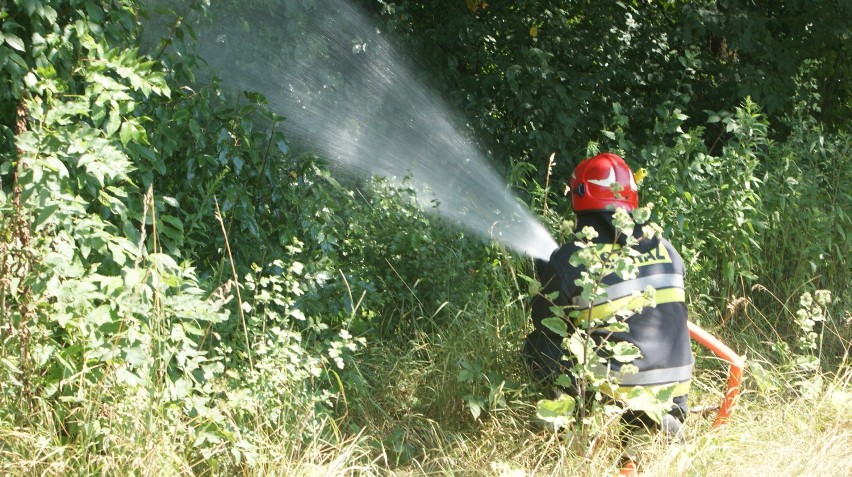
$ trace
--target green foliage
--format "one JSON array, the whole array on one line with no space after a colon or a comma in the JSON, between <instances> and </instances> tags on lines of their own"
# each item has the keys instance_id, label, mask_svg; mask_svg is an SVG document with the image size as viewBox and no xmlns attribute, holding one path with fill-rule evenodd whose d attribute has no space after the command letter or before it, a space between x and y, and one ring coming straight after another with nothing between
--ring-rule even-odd
<instances>
[{"instance_id":1,"label":"green foliage","mask_svg":"<svg viewBox=\"0 0 852 477\"><path fill-rule=\"evenodd\" d=\"M386 21L429 66L433 78L471 120L472 125L504 164L510 160L524 160L539 165L539 175L552 151L565 158L557 168L566 178L584 151L587 141L612 122L612 105L620 104L620 113L630 118L628 136L640 143L655 140L656 109L683 94L692 95L692 102L681 112L688 117L687 128L702 125L702 111L730 110L749 96L764 107L775 130L785 131L781 119L795 109L794 98L801 68L811 64L809 77L814 81L820 109L818 116L837 131L848 127L850 70L849 47L852 12L844 2L791 2L689 1L594 3L570 1L527 1L520 4L483 3L477 8L466 8L464 2L386 2ZM701 87L684 89L680 83L685 72L697 79ZM708 139L708 146L724 128L716 126Z\"/></svg>"},{"instance_id":2,"label":"green foliage","mask_svg":"<svg viewBox=\"0 0 852 477\"><path fill-rule=\"evenodd\" d=\"M12 149L3 150L4 172L13 171L13 187L4 186L3 215L4 280L2 284L4 333L4 384L1 397L4 415L21 426L23 414L7 414L16 402L24 409L45 408L49 411L28 425L54 426L67 442L94 450L108 448L121 431L121 422L98 417L116 412L132 398L168 415L172 410L189 417L201 405L198 399L211 393L210 383L221 363L203 349L205 331L228 318L223 299L208 297L192 267L162 252L156 227L162 223L151 194L141 190L133 175L158 159L145 128L149 120L147 102L165 101L171 93L164 74L120 39L130 38L132 24L129 5L106 12L96 5L71 3L57 6L70 12L58 23L54 9L28 2L26 12L18 12L11 17L28 24L32 67L23 77L19 97L7 97L21 114ZM195 424L203 428L207 422L202 415Z\"/></svg>"},{"instance_id":3,"label":"green foliage","mask_svg":"<svg viewBox=\"0 0 852 477\"><path fill-rule=\"evenodd\" d=\"M800 330L801 334L798 338L797 349L799 356L796 361L798 366L806 370L812 371L817 369L819 365L818 349L822 343L814 326L827 320L826 312L828 306L831 302L831 293L827 290L816 290L813 297L809 292L803 293L799 301L800 308L796 312L796 324Z\"/></svg>"},{"instance_id":4,"label":"green foliage","mask_svg":"<svg viewBox=\"0 0 852 477\"><path fill-rule=\"evenodd\" d=\"M687 118L676 104L669 103L658 108L656 127L658 139L639 148L627 141L623 128L617 126L612 134L615 148L654 171L642 184L643 201L655 204L656 219L665 230L675 238L687 256L695 257L689 262L691 288L699 293L694 297L700 306L719 306L746 283L755 279L756 264L761 248L759 237L766 227L760 193L763 181L758 178L759 157L767 152L769 142L766 136L766 122L752 102L748 101L733 114L711 114L710 123L722 121L732 138L723 145L721 155L714 155L705 145L705 129L697 128L686 131L682 129ZM616 112L615 123L625 124L629 120ZM704 250L712 250L713 254L699 254Z\"/></svg>"},{"instance_id":5,"label":"green foliage","mask_svg":"<svg viewBox=\"0 0 852 477\"><path fill-rule=\"evenodd\" d=\"M667 66L674 58L675 47L662 28L668 20L651 9L620 2L615 6L577 2L526 2L510 5L489 5L471 14L460 1L450 7L443 5L424 5L406 1L387 4L390 25L409 39L411 44L436 68L433 76L450 91L455 103L476 121L474 128L486 137L501 160L515 159L541 163L555 150L569 158L579 154L587 137L597 132L606 119L611 103L618 102L639 119L668 84ZM561 174L570 173L571 161L561 163L558 168Z\"/></svg>"},{"instance_id":6,"label":"green foliage","mask_svg":"<svg viewBox=\"0 0 852 477\"><path fill-rule=\"evenodd\" d=\"M207 2L162 3L78 0L14 1L0 2L0 452L0 468L40 474L122 474L129 469L174 474L293 473L311 456L333 475L384 459L402 465L486 432L501 419L512 422L519 440L537 394L527 388L515 354L526 311L517 278L529 264L416 211L411 188L371 177L340 183L322 161L284 135L284 122L257 93L230 90L193 52L194 20L208 15ZM597 3L540 1L483 6L402 1L369 5L435 69L419 71L469 116L469 123L556 235L568 240L570 203L561 194L567 172L586 149L611 148L652 172L643 184L643 198L657 205L654 218L685 247L695 316L710 321L724 305L744 296L773 321L759 324L800 393L813 396L825 391L818 367L836 368L848 346L850 199L848 112L847 10L787 4L776 14L762 4L727 2ZM803 287L832 290L832 301L775 314L794 298L770 301L763 290L798 299ZM567 397L538 403L540 415L568 422L586 404ZM586 371L596 352L582 333L565 341L584 360L576 372L593 387L605 384ZM161 38L142 40L141 20L156 17L165 24ZM774 34L786 28L821 23L813 40ZM628 398L649 409L666 397L643 394ZM340 464L329 464L328 448L352 451ZM632 273L629 258L609 264L625 275ZM634 350L618 347L607 350L628 362ZM304 1L291 22L313 11ZM605 320L587 326L615 329L619 323ZM537 167L556 150L555 164ZM280 46L294 55L300 44ZM597 292L589 276L587 298ZM713 49L725 37L727 52ZM568 334L563 321L550 322Z\"/></svg>"},{"instance_id":7,"label":"green foliage","mask_svg":"<svg viewBox=\"0 0 852 477\"><path fill-rule=\"evenodd\" d=\"M847 243L852 220L849 213L852 201L848 186L851 182L849 153L852 149L852 140L847 133L837 135L826 133L822 127L807 116L811 104L805 101L797 115L788 119L793 133L787 141L774 144L767 159L761 169L766 181L764 201L769 228L762 238L765 242L762 264L767 286L780 296L791 297L802 284L815 279L817 287L834 290L840 301L848 303L852 264L842 244Z\"/></svg>"},{"instance_id":8,"label":"green foliage","mask_svg":"<svg viewBox=\"0 0 852 477\"><path fill-rule=\"evenodd\" d=\"M834 131L845 131L850 125L850 93L848 85L852 74L852 63L849 56L849 46L852 39L852 9L847 2L833 0L816 2L783 1L779 2L754 2L730 0L723 2L708 2L698 7L684 3L682 15L684 37L693 41L703 38L706 42L704 77L713 82L708 94L718 95L730 104L737 99L749 96L755 99L783 131L780 119L794 111L801 69L808 66L810 79L815 82L815 97L819 110L814 113L822 123ZM724 103L717 103L704 109L726 109Z\"/></svg>"},{"instance_id":9,"label":"green foliage","mask_svg":"<svg viewBox=\"0 0 852 477\"><path fill-rule=\"evenodd\" d=\"M303 429L287 444L294 455L320 435L329 440L329 421L346 407L345 388L357 382L358 373L346 364L364 343L362 334L378 328L393 331L414 312L429 307L433 325L472 293L483 293L494 275L487 272L489 252L462 234L413 210L411 190L371 180L342 187L314 157L293 151L278 126L282 119L269 111L262 96L223 91L214 79L187 85L198 60L189 51L193 31L173 12L174 24L155 61L136 50L132 3L108 12L90 2L71 3L10 13L25 34L28 70L2 78L14 87L3 91L2 106L20 121L2 123L11 142L3 144L0 306L3 324L1 405L3 422L54 429L63 444L83 449L137 452L133 429L151 433L171 432L182 443L177 451L197 473L217 473L243 465L255 466L263 440L284 430ZM135 406L151 410L147 425L129 410ZM5 36L5 44L20 52L18 37ZM470 280L473 271L485 268L484 280ZM56 23L52 7L69 13Z\"/></svg>"}]
</instances>

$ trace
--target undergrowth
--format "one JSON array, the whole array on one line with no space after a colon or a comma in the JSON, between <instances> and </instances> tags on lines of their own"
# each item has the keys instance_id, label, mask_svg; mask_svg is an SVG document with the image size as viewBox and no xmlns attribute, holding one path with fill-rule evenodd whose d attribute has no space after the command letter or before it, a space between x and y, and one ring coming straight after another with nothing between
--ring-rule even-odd
<instances>
[{"instance_id":1,"label":"undergrowth","mask_svg":"<svg viewBox=\"0 0 852 477\"><path fill-rule=\"evenodd\" d=\"M549 394L532 383L518 353L527 326L529 294L518 279L532 264L420 214L412 205L412 187L381 180L337 181L319 157L297 150L260 94L227 92L211 75L194 75L203 62L192 51L190 14L204 16L210 2L192 1L183 9L165 4L156 13L171 25L148 54L138 48L143 10L135 0L0 1L0 112L0 332L0 473L7 475L376 475L601 475L613 472L621 452L614 426L583 445L538 423L535 403ZM641 123L653 125L653 135L639 144L624 108L613 103L607 130L589 139L589 151L606 148L651 171L642 188L643 200L656 202L657 220L686 258L690 317L747 358L745 388L732 421L719 431L710 431L713 410L688 416L686 445L675 449L660 441L649 442L643 463L649 475L849 475L850 471L850 262L848 254L852 137L844 130L828 132L814 118L819 102L805 68L796 79L797 103L790 116L768 118L753 100L689 118L691 92L703 88L696 58L683 57L683 77L672 77L672 99L651 109ZM567 175L539 185L528 177L538 172L534 157L517 162L509 186L520 189L556 236L561 237L570 202L561 194ZM698 370L690 400L696 411L719 404L726 368L698 348ZM556 157L562 170L578 159L560 151ZM784 121L784 138L771 125ZM303 3L302 18L314 13ZM234 12L244 3L227 2Z\"/></svg>"},{"instance_id":2,"label":"undergrowth","mask_svg":"<svg viewBox=\"0 0 852 477\"><path fill-rule=\"evenodd\" d=\"M360 350L351 361L357 384L348 388L337 419L329 418L295 436L290 423L270 428L256 436L252 465L227 466L229 475L294 475L407 476L430 475L568 476L613 475L621 454L616 427L606 429L592 447L580 448L575 440L536 421L535 404L547 391L529 384L517 351L525 329L525 314L512 305L509 295L460 310L419 310L424 314L394 338ZM645 475L725 476L730 475L846 475L852 468L846 451L852 443L852 371L845 360L835 374L816 370L808 378L821 382L817 389L805 394L787 367L792 365L764 352L766 347L756 343L742 354L748 355L748 377L733 418L719 430L711 429L715 406L720 402L727 369L711 357L700 354L690 404L694 412L687 417L685 443L675 446L657 437L645 441L640 463ZM112 430L110 442L94 448L66 442L60 426L13 425L5 420L0 428L0 472L9 475L127 475L132 468L134 475L197 475L198 465L184 450L193 444L174 431L175 421L157 411L140 413L138 409L154 409L150 397L142 393L127 402L110 404L91 398L82 421L101 422ZM439 331L428 318L436 312L450 314ZM51 415L49 405L30 410L38 422Z\"/></svg>"}]
</instances>

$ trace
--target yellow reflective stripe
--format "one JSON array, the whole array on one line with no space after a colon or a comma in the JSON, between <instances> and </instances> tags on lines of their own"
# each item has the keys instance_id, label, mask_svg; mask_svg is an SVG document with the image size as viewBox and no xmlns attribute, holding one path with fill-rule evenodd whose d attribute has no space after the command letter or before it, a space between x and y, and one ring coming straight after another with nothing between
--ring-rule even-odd
<instances>
[{"instance_id":1,"label":"yellow reflective stripe","mask_svg":"<svg viewBox=\"0 0 852 477\"><path fill-rule=\"evenodd\" d=\"M625 297L630 296L635 292L641 293L648 285L657 290L661 290L669 288L684 288L684 279L682 275L674 273L664 273L662 274L656 274L623 281L615 284L611 285L605 287L606 296L598 298L594 303L597 305ZM589 307L589 302L582 299L582 296L577 296L572 299L572 303L580 308Z\"/></svg>"},{"instance_id":2,"label":"yellow reflective stripe","mask_svg":"<svg viewBox=\"0 0 852 477\"><path fill-rule=\"evenodd\" d=\"M641 267L654 264L665 263L672 263L670 256L662 241L660 242L657 248L639 256L634 258L634 261L637 266Z\"/></svg>"},{"instance_id":3,"label":"yellow reflective stripe","mask_svg":"<svg viewBox=\"0 0 852 477\"><path fill-rule=\"evenodd\" d=\"M662 240L655 248L633 258L634 264L639 268L657 264L669 264L673 263L668 250ZM603 276L607 276L615 273L612 263L606 260L604 256L619 251L622 247L618 244L595 244L590 248L593 249L599 258L605 261L604 265Z\"/></svg>"},{"instance_id":4,"label":"yellow reflective stripe","mask_svg":"<svg viewBox=\"0 0 852 477\"><path fill-rule=\"evenodd\" d=\"M628 296L618 299L597 305L591 308L591 315L594 320L606 318L614 315L618 311L622 309L627 309L637 313L648 304L641 294L634 296ZM666 303L679 302L685 302L685 291L681 288L665 288L667 289L657 290L655 300L657 305ZM588 319L589 312L588 308L581 311L579 319Z\"/></svg>"}]
</instances>

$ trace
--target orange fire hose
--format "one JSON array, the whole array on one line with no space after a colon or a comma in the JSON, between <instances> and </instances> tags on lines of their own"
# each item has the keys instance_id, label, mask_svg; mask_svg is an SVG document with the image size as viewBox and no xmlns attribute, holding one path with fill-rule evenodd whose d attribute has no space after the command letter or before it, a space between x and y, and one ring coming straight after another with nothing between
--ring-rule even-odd
<instances>
[{"instance_id":1,"label":"orange fire hose","mask_svg":"<svg viewBox=\"0 0 852 477\"><path fill-rule=\"evenodd\" d=\"M717 428L725 424L732 413L740 392L744 363L744 359L738 355L718 339L692 322L687 322L689 333L691 338L710 350L719 358L727 362L729 366L727 388L712 428ZM619 476L636 476L638 470L636 461L629 461L622 466Z\"/></svg>"},{"instance_id":2,"label":"orange fire hose","mask_svg":"<svg viewBox=\"0 0 852 477\"><path fill-rule=\"evenodd\" d=\"M729 363L729 371L726 392L712 427L717 428L725 423L733 411L735 404L740 392L744 363L744 359L738 355L722 342L692 322L687 323L691 338L709 349L718 357Z\"/></svg>"}]
</instances>

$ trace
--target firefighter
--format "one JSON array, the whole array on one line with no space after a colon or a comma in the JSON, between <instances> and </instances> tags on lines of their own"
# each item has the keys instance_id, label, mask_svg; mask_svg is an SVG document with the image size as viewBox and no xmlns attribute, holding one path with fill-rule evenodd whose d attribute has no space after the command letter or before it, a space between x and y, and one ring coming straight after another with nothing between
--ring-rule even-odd
<instances>
[{"instance_id":1,"label":"firefighter","mask_svg":"<svg viewBox=\"0 0 852 477\"><path fill-rule=\"evenodd\" d=\"M531 316L534 330L525 338L523 355L535 377L547 383L564 374L574 380L569 370L575 361L562 346L562 337L543 324L542 320L553 316L554 306L567 311L578 310L594 318L603 318L611 315L650 286L656 290L656 306L636 307L633 315L621 319L629 325L627 332L593 331L595 341L627 342L637 346L642 356L631 362L639 371L634 373L620 373L622 363L610 357L602 367L617 377L620 390L641 386L657 389L664 386L673 386L673 407L659 424L643 412L628 409L622 419L627 425L661 429L668 433L677 433L687 411L687 393L692 374L694 360L691 353L684 285L684 264L679 254L668 241L660 237L644 238L640 227L634 227L634 236L639 242L631 248L640 253L634 259L639 272L635 278L623 279L614 273L605 276L601 283L607 293L590 304L581 297L581 287L575 283L585 267L571 265L570 258L580 247L573 243L564 244L553 253L548 261L535 264L543 290L533 299ZM630 211L639 207L638 188L632 171L620 156L609 153L602 153L582 161L576 168L570 180L572 207L576 217L576 230L592 227L598 234L592 241L606 251L626 246L628 237L617 231L612 219L617 207ZM577 395L576 381L573 386L563 387L562 391ZM575 323L568 317L569 336Z\"/></svg>"}]
</instances>

